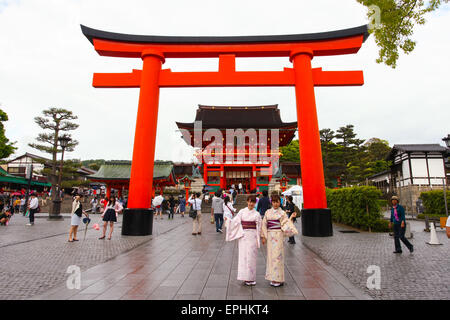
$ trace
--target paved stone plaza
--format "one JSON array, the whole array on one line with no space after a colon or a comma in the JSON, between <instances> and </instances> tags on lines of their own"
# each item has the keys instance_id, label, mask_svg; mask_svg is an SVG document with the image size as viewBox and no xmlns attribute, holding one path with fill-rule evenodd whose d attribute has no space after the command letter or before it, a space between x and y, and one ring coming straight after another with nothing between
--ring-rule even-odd
<instances>
[{"instance_id":1,"label":"paved stone plaza","mask_svg":"<svg viewBox=\"0 0 450 320\"><path fill-rule=\"evenodd\" d=\"M100 232L90 228L84 241L84 229L79 234L80 242L67 243L68 217L62 222L50 222L43 218L36 219L35 227L26 227L27 218L17 214L9 226L0 228L0 265L4 271L0 277L0 286L6 299L228 299L428 299L449 299L450 266L447 258L450 254L448 241L443 231L438 231L438 237L444 245L431 247L424 242L429 240L429 233L422 232L423 222L411 221L414 238L415 252L411 255L406 249L401 257L393 254L393 239L384 233L371 233L343 234L338 230L349 229L334 225L334 237L322 238L298 237L297 244L293 246L286 243L286 283L284 287L272 288L264 278L265 266L265 250L259 251L256 287L246 287L236 280L237 268L237 242L224 242L224 235L215 232L215 227L209 223L208 215L204 213L202 236L191 236L192 220L188 217L182 218L178 215L174 220L154 220L154 236L138 237L120 236L120 219L111 241L98 239ZM365 287L368 275L366 271L369 264L381 267L381 290L369 290ZM81 267L81 290L66 289L67 269L71 264ZM93 216L92 224L100 220L100 215Z\"/></svg>"},{"instance_id":2,"label":"paved stone plaza","mask_svg":"<svg viewBox=\"0 0 450 320\"><path fill-rule=\"evenodd\" d=\"M413 238L408 240L415 246L412 255L402 243L403 252L401 255L393 254L394 248L394 239L386 233L374 233L364 232L353 234L338 232L342 230L346 230L350 228L334 225L334 237L326 238L320 238L302 237L302 243L318 254L326 263L331 265L344 274L351 282L364 289L366 293L375 299L450 299L450 239L446 238L445 229L437 228L437 235L441 245L434 246L426 244L430 239L430 233L423 231L425 225L423 221L409 220L413 234ZM381 276L381 290L368 290L366 286L368 274L366 269L371 265L380 266Z\"/></svg>"}]
</instances>

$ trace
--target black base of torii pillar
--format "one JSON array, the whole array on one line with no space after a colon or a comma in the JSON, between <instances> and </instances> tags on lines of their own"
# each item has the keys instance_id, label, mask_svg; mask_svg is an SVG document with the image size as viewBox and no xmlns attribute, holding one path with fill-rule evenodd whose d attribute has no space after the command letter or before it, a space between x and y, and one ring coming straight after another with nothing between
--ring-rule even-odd
<instances>
[{"instance_id":1,"label":"black base of torii pillar","mask_svg":"<svg viewBox=\"0 0 450 320\"><path fill-rule=\"evenodd\" d=\"M143 236L152 235L153 219L154 212L150 209L125 209L123 214L122 229L122 235L133 236Z\"/></svg>"},{"instance_id":2,"label":"black base of torii pillar","mask_svg":"<svg viewBox=\"0 0 450 320\"><path fill-rule=\"evenodd\" d=\"M331 209L302 209L301 213L302 233L303 236L316 237L326 237L333 236L332 220L331 215Z\"/></svg>"}]
</instances>

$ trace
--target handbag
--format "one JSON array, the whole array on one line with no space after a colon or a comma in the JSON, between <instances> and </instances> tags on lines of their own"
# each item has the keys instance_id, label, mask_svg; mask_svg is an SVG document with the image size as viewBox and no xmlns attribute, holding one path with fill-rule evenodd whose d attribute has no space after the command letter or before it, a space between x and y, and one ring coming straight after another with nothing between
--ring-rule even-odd
<instances>
[{"instance_id":1,"label":"handbag","mask_svg":"<svg viewBox=\"0 0 450 320\"><path fill-rule=\"evenodd\" d=\"M281 229L283 233L284 237L290 237L294 236L298 234L298 231L294 225L291 219L288 219L288 220L285 224L281 226Z\"/></svg>"},{"instance_id":2,"label":"handbag","mask_svg":"<svg viewBox=\"0 0 450 320\"><path fill-rule=\"evenodd\" d=\"M213 216L211 216L210 219L210 223L213 224L215 223L215 220Z\"/></svg>"},{"instance_id":3,"label":"handbag","mask_svg":"<svg viewBox=\"0 0 450 320\"><path fill-rule=\"evenodd\" d=\"M197 216L197 211L193 208L195 204L195 198L194 201L193 205L190 206L189 217L193 218L194 220Z\"/></svg>"}]
</instances>

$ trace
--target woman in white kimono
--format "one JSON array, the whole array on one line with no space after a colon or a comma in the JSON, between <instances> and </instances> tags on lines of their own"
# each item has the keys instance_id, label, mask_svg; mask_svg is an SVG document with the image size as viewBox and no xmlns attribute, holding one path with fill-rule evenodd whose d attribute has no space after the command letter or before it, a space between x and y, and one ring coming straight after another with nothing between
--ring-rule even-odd
<instances>
[{"instance_id":1,"label":"woman in white kimono","mask_svg":"<svg viewBox=\"0 0 450 320\"><path fill-rule=\"evenodd\" d=\"M263 245L267 244L267 255L266 272L265 279L271 281L269 285L276 287L283 285L285 280L284 273L284 235L281 228L290 219L294 219L296 215L295 211L289 219L287 215L280 207L280 197L277 195L272 195L271 198L272 208L268 209L265 214L262 222L261 235Z\"/></svg>"},{"instance_id":2,"label":"woman in white kimono","mask_svg":"<svg viewBox=\"0 0 450 320\"><path fill-rule=\"evenodd\" d=\"M241 209L230 222L227 231L226 240L229 241L239 239L238 246L239 250L238 271L237 280L244 281L245 285L252 286L256 284L256 265L258 249L260 245L261 215L255 210L256 198L253 194L247 197L247 208Z\"/></svg>"}]
</instances>

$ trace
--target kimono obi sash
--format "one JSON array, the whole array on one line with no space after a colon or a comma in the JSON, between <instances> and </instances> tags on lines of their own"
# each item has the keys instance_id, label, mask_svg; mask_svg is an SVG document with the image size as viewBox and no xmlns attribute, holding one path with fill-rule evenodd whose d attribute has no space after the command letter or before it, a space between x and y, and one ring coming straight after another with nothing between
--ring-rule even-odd
<instances>
[{"instance_id":1,"label":"kimono obi sash","mask_svg":"<svg viewBox=\"0 0 450 320\"><path fill-rule=\"evenodd\" d=\"M256 221L244 221L242 220L241 222L243 229L256 229Z\"/></svg>"},{"instance_id":2,"label":"kimono obi sash","mask_svg":"<svg viewBox=\"0 0 450 320\"><path fill-rule=\"evenodd\" d=\"M279 220L267 220L267 226L268 230L274 230L281 229L281 224Z\"/></svg>"}]
</instances>

